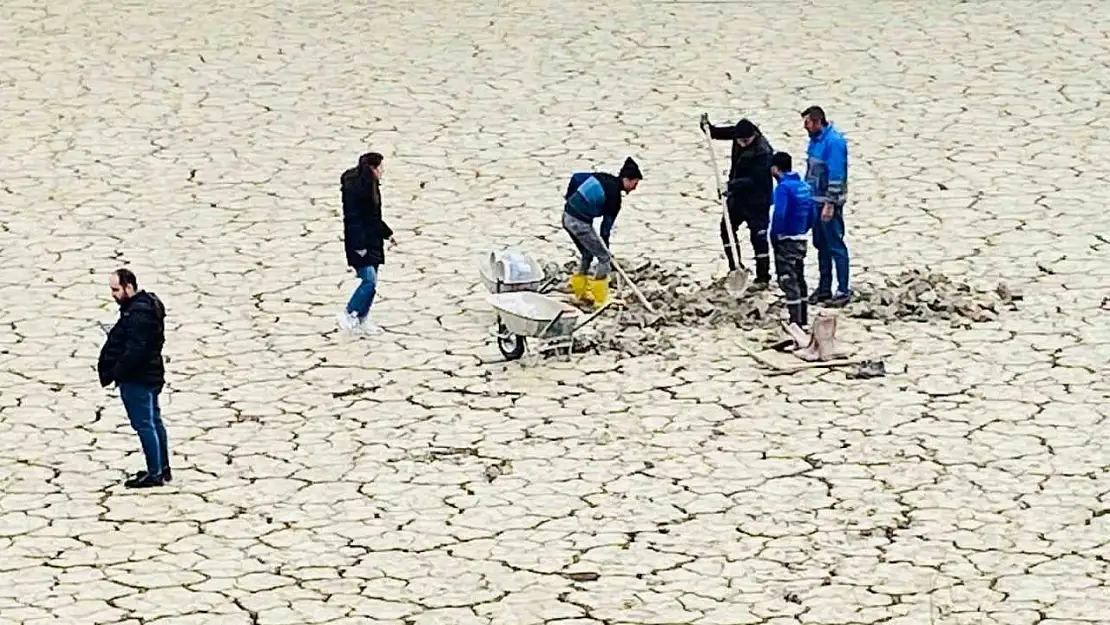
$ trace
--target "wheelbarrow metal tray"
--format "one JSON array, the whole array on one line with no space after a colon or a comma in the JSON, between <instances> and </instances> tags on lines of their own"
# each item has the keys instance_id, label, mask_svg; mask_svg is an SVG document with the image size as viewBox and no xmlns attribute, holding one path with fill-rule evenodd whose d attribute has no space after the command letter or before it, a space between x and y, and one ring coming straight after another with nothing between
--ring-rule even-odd
<instances>
[{"instance_id":1,"label":"wheelbarrow metal tray","mask_svg":"<svg viewBox=\"0 0 1110 625\"><path fill-rule=\"evenodd\" d=\"M532 291L522 291L487 295L487 300L498 313L502 323L512 334L546 339L570 335L578 328L581 312L573 306L553 298Z\"/></svg>"},{"instance_id":2,"label":"wheelbarrow metal tray","mask_svg":"<svg viewBox=\"0 0 1110 625\"><path fill-rule=\"evenodd\" d=\"M529 266L528 278L523 280L514 280L506 276L501 276L500 285L500 292L505 293L527 291L538 291L545 281L546 277L545 272L541 264L528 255L525 259ZM498 293L498 268L495 257L492 253L478 256L476 260L481 281L490 293Z\"/></svg>"}]
</instances>

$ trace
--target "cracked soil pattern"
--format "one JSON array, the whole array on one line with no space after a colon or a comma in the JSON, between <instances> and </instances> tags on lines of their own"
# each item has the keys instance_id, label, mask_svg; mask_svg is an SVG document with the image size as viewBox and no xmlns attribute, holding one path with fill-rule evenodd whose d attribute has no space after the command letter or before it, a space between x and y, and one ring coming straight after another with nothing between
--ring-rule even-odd
<instances>
[{"instance_id":1,"label":"cracked soil pattern","mask_svg":"<svg viewBox=\"0 0 1110 625\"><path fill-rule=\"evenodd\" d=\"M1110 404L1107 400L1110 329L1102 306L1110 273L1106 190L1110 168L1110 17L1092 1L778 2L393 2L5 0L0 12L0 498L0 623L158 624L743 625L833 624L1064 625L1106 622L1110 609ZM1019 305L970 324L843 318L839 337L891 364L887 378L854 381L831 369L768 378L736 345L739 328L675 327L668 355L613 352L504 364L488 334L492 319L472 258L498 246L518 246L561 263L573 249L559 225L562 192L571 171L617 168L627 154L637 157L647 178L628 200L612 239L618 259L680 263L706 281L722 268L712 174L697 120L703 110L719 123L750 114L778 149L804 152L799 109L821 103L848 138L852 155L847 237L860 285L918 269L989 289L1003 281L1024 295ZM142 464L117 397L99 388L92 368L102 335L95 322L113 320L107 273L125 262L168 304L168 388L163 398L176 480L158 491L125 492L119 481ZM401 245L388 253L375 314L387 333L361 341L336 335L333 320L355 283L343 266L338 178L368 148L386 153L385 212Z\"/></svg>"}]
</instances>

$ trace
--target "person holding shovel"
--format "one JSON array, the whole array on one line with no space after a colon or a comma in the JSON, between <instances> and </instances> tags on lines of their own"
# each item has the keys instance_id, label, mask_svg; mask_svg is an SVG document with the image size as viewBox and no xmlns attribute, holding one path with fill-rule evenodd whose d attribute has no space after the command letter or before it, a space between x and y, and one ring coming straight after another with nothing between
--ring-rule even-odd
<instances>
[{"instance_id":1,"label":"person holding shovel","mask_svg":"<svg viewBox=\"0 0 1110 625\"><path fill-rule=\"evenodd\" d=\"M753 286L764 289L771 281L768 234L769 208L771 204L773 184L770 171L773 148L755 124L747 119L742 119L733 126L713 126L707 114L703 114L700 120L701 131L709 133L711 139L732 141L731 162L726 194L729 223L722 217L720 225L721 238L731 273L737 269L738 250L733 250L730 241L735 241L735 235L741 223L747 223L756 266L756 276Z\"/></svg>"},{"instance_id":2,"label":"person holding shovel","mask_svg":"<svg viewBox=\"0 0 1110 625\"><path fill-rule=\"evenodd\" d=\"M608 301L611 259L609 248L611 231L621 208L622 196L636 189L642 177L639 165L629 156L616 176L603 172L579 172L572 175L566 192L562 225L579 251L581 258L577 272L570 277L569 286L576 298L585 300L588 293L596 308L600 308ZM587 276L594 258L598 263L592 279ZM593 221L601 217L600 233L594 230Z\"/></svg>"}]
</instances>

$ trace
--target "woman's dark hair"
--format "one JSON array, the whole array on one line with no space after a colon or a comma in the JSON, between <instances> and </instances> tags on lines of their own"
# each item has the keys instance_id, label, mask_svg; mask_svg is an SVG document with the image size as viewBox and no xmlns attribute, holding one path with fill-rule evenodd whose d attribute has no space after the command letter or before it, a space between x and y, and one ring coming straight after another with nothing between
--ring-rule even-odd
<instances>
[{"instance_id":1,"label":"woman's dark hair","mask_svg":"<svg viewBox=\"0 0 1110 625\"><path fill-rule=\"evenodd\" d=\"M382 154L375 152L368 152L359 157L359 165L360 169L369 170L378 167L385 160Z\"/></svg>"}]
</instances>

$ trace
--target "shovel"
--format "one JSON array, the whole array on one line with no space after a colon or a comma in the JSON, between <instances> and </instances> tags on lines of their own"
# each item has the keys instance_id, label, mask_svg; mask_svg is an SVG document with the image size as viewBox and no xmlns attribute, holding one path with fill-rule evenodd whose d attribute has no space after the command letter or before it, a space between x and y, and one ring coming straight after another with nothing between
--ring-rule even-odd
<instances>
[{"instance_id":1,"label":"shovel","mask_svg":"<svg viewBox=\"0 0 1110 625\"><path fill-rule=\"evenodd\" d=\"M725 289L734 297L739 298L743 296L748 286L748 272L741 259L730 217L727 199L722 193L721 177L712 143L712 139L708 130L704 131L705 136L717 185L717 191L723 205L723 215L733 256L739 268L730 272L725 281Z\"/></svg>"},{"instance_id":2,"label":"shovel","mask_svg":"<svg viewBox=\"0 0 1110 625\"><path fill-rule=\"evenodd\" d=\"M602 247L610 257L610 263L613 267L628 285L644 307L652 314L657 314L656 310L619 265L609 249L601 242Z\"/></svg>"}]
</instances>

